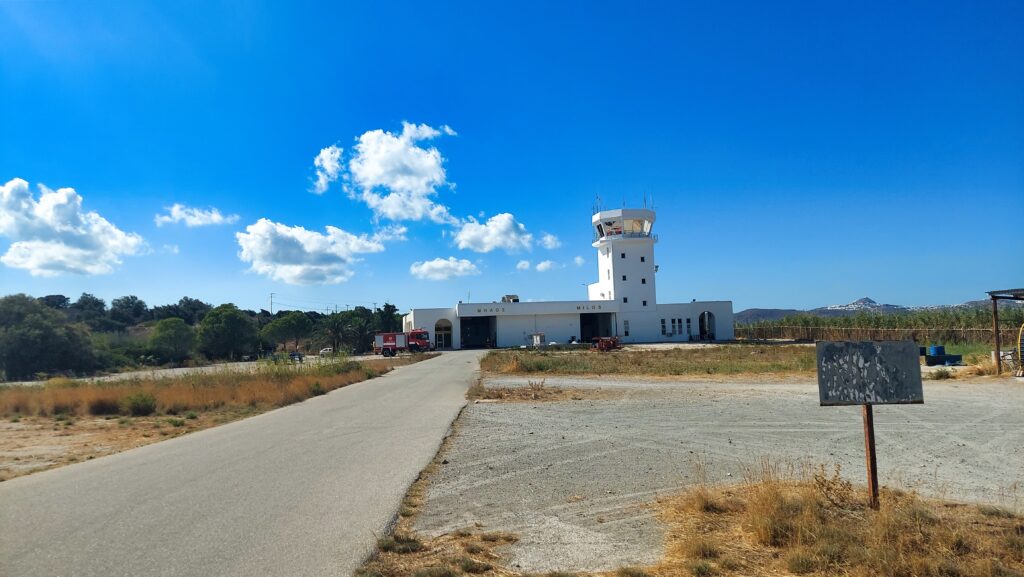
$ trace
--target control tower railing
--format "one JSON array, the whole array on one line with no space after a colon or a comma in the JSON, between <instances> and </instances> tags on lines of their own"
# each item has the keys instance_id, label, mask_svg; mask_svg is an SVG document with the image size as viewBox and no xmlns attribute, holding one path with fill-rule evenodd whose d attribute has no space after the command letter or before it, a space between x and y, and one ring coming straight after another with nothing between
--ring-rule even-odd
<instances>
[{"instance_id":1,"label":"control tower railing","mask_svg":"<svg viewBox=\"0 0 1024 577\"><path fill-rule=\"evenodd\" d=\"M594 231L593 242L596 242L602 239L640 238L651 238L654 242L658 242L658 235L639 232L617 232L609 234L601 235Z\"/></svg>"}]
</instances>

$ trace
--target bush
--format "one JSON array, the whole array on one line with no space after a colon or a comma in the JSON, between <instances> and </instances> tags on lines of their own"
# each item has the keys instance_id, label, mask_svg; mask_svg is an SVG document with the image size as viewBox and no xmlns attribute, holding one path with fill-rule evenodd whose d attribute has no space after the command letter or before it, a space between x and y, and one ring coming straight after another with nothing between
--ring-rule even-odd
<instances>
[{"instance_id":1,"label":"bush","mask_svg":"<svg viewBox=\"0 0 1024 577\"><path fill-rule=\"evenodd\" d=\"M405 553L411 553L421 551L423 547L422 543L415 537L410 535L396 534L392 536L381 538L378 542L378 547L382 552Z\"/></svg>"},{"instance_id":2,"label":"bush","mask_svg":"<svg viewBox=\"0 0 1024 577\"><path fill-rule=\"evenodd\" d=\"M145 416L153 414L156 410L157 402L155 396L150 393L140 391L126 396L122 402L122 410L126 413L132 416Z\"/></svg>"},{"instance_id":3,"label":"bush","mask_svg":"<svg viewBox=\"0 0 1024 577\"><path fill-rule=\"evenodd\" d=\"M791 552L786 558L786 564L789 571L797 575L813 572L816 568L816 563L814 558L806 552L798 549Z\"/></svg>"},{"instance_id":4,"label":"bush","mask_svg":"<svg viewBox=\"0 0 1024 577\"><path fill-rule=\"evenodd\" d=\"M309 391L311 396L316 396L325 395L327 392L323 387L319 381L315 381L311 386L310 384Z\"/></svg>"},{"instance_id":5,"label":"bush","mask_svg":"<svg viewBox=\"0 0 1024 577\"><path fill-rule=\"evenodd\" d=\"M460 567L465 573L476 574L483 573L492 569L491 565L486 563L480 562L470 558L462 558L459 562Z\"/></svg>"},{"instance_id":6,"label":"bush","mask_svg":"<svg viewBox=\"0 0 1024 577\"><path fill-rule=\"evenodd\" d=\"M103 415L110 415L119 414L121 407L117 399L111 396L99 396L92 399L88 402L88 410L89 414L98 416Z\"/></svg>"}]
</instances>

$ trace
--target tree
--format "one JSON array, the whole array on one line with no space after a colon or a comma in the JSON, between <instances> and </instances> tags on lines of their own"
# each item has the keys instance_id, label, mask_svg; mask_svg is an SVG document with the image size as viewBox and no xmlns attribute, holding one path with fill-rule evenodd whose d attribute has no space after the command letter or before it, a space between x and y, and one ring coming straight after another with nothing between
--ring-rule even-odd
<instances>
[{"instance_id":1,"label":"tree","mask_svg":"<svg viewBox=\"0 0 1024 577\"><path fill-rule=\"evenodd\" d=\"M331 346L332 350L336 353L340 352L340 347L345 337L346 318L344 313L335 313L326 316L321 319L317 326L317 332L320 339Z\"/></svg>"},{"instance_id":2,"label":"tree","mask_svg":"<svg viewBox=\"0 0 1024 577\"><path fill-rule=\"evenodd\" d=\"M114 299L111 303L110 314L111 319L127 326L135 325L149 318L149 310L147 305L144 301L133 295L126 296Z\"/></svg>"},{"instance_id":3,"label":"tree","mask_svg":"<svg viewBox=\"0 0 1024 577\"><path fill-rule=\"evenodd\" d=\"M67 309L70 305L70 299L63 295L48 295L40 298L38 300L47 306L54 309L63 310Z\"/></svg>"},{"instance_id":4,"label":"tree","mask_svg":"<svg viewBox=\"0 0 1024 577\"><path fill-rule=\"evenodd\" d=\"M385 303L382 308L378 309L374 312L374 318L376 330L380 332L397 332L401 329L402 325L401 317L396 306L389 303Z\"/></svg>"},{"instance_id":5,"label":"tree","mask_svg":"<svg viewBox=\"0 0 1024 577\"><path fill-rule=\"evenodd\" d=\"M61 313L24 294L0 298L0 367L8 379L19 379L30 378L40 372L70 371L78 373L95 369L96 358L87 330L81 326L69 324Z\"/></svg>"},{"instance_id":6,"label":"tree","mask_svg":"<svg viewBox=\"0 0 1024 577\"><path fill-rule=\"evenodd\" d=\"M177 363L189 358L195 342L195 333L186 323L183 319L174 317L161 320L157 322L150 340L150 345L154 352L164 360Z\"/></svg>"},{"instance_id":7,"label":"tree","mask_svg":"<svg viewBox=\"0 0 1024 577\"><path fill-rule=\"evenodd\" d=\"M233 304L224 304L213 309L205 316L200 324L198 332L198 349L210 358L228 358L234 360L238 354L252 351L258 342L255 324Z\"/></svg>"},{"instance_id":8,"label":"tree","mask_svg":"<svg viewBox=\"0 0 1024 577\"><path fill-rule=\"evenodd\" d=\"M261 331L261 336L266 340L273 342L278 342L285 343L289 340L293 340L295 349L298 350L298 341L302 338L309 337L313 327L312 323L306 315L299 311L291 311L275 319L266 325Z\"/></svg>"}]
</instances>

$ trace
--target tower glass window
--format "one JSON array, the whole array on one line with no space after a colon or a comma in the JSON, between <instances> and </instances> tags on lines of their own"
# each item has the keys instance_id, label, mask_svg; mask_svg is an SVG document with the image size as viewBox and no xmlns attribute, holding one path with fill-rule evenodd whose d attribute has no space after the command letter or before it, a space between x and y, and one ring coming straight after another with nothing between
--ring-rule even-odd
<instances>
[{"instance_id":1,"label":"tower glass window","mask_svg":"<svg viewBox=\"0 0 1024 577\"><path fill-rule=\"evenodd\" d=\"M641 262L645 262L645 256L641 256L640 259Z\"/></svg>"},{"instance_id":2,"label":"tower glass window","mask_svg":"<svg viewBox=\"0 0 1024 577\"><path fill-rule=\"evenodd\" d=\"M646 279L644 278L641 279L641 284L646 284Z\"/></svg>"},{"instance_id":3,"label":"tower glass window","mask_svg":"<svg viewBox=\"0 0 1024 577\"><path fill-rule=\"evenodd\" d=\"M623 303L628 303L628 297L623 297Z\"/></svg>"},{"instance_id":4,"label":"tower glass window","mask_svg":"<svg viewBox=\"0 0 1024 577\"><path fill-rule=\"evenodd\" d=\"M622 275L622 280L625 281L627 280L627 276L626 275Z\"/></svg>"},{"instance_id":5,"label":"tower glass window","mask_svg":"<svg viewBox=\"0 0 1024 577\"><path fill-rule=\"evenodd\" d=\"M624 253L625 252L621 253L621 258L624 259L626 258L626 254Z\"/></svg>"},{"instance_id":6,"label":"tower glass window","mask_svg":"<svg viewBox=\"0 0 1024 577\"><path fill-rule=\"evenodd\" d=\"M647 305L647 301L645 300L642 301L642 306L646 307Z\"/></svg>"}]
</instances>

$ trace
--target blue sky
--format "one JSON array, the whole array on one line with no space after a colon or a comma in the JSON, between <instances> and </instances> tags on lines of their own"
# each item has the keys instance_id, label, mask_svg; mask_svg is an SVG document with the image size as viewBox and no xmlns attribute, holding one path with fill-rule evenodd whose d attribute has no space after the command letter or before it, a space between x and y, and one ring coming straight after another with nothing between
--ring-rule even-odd
<instances>
[{"instance_id":1,"label":"blue sky","mask_svg":"<svg viewBox=\"0 0 1024 577\"><path fill-rule=\"evenodd\" d=\"M137 295L154 305L188 296L264 309L272 291L280 303L318 307L394 302L403 310L518 294L527 299L580 299L597 274L589 220L597 196L607 208L641 205L646 194L657 208L659 302L731 298L737 311L750 307L806 308L860 298L910 305L964 302L1024 282L1019 236L1024 168L1024 4L1011 2L870 4L772 3L416 3L0 2L0 262L0 293Z\"/></svg>"}]
</instances>

